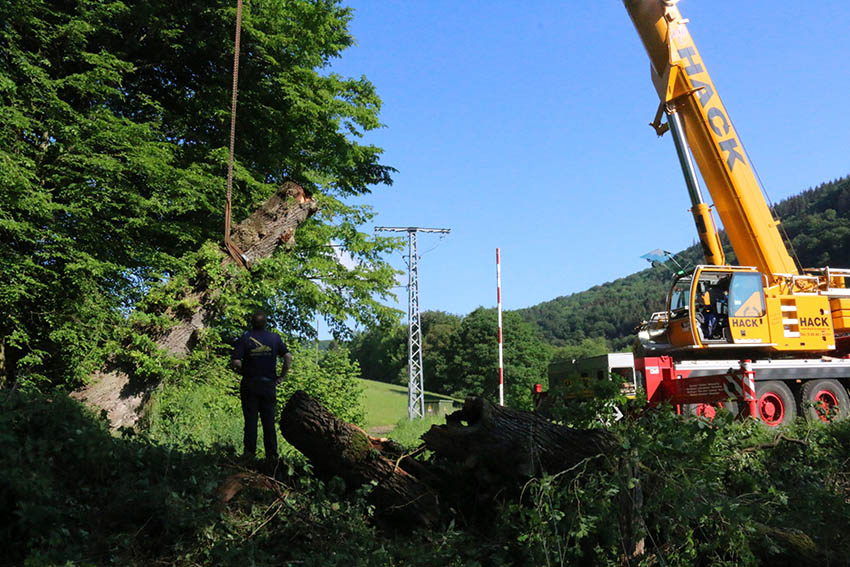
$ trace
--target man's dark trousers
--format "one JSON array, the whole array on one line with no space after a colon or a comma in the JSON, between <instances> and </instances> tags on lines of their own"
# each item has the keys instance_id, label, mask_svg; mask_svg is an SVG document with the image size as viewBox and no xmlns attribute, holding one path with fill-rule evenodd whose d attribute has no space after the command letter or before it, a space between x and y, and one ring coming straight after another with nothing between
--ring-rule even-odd
<instances>
[{"instance_id":1,"label":"man's dark trousers","mask_svg":"<svg viewBox=\"0 0 850 567\"><path fill-rule=\"evenodd\" d=\"M241 382L240 390L244 422L244 448L246 455L254 455L256 451L257 439L257 420L259 415L263 428L263 439L266 458L277 458L277 445L275 421L276 387L275 381L267 378L257 377L244 377Z\"/></svg>"}]
</instances>

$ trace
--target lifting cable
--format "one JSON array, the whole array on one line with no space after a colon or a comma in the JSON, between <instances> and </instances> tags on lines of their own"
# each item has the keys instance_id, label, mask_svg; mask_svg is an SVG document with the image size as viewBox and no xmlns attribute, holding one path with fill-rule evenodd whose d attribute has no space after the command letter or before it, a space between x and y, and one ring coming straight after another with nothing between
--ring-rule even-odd
<instances>
[{"instance_id":1,"label":"lifting cable","mask_svg":"<svg viewBox=\"0 0 850 567\"><path fill-rule=\"evenodd\" d=\"M233 172L235 139L237 92L240 51L240 43L243 0L237 0L234 49L233 79L232 84L231 114L229 148L229 152L226 187L226 194L224 240L227 251L237 264L247 268L244 256L237 246L230 239L231 229L232 197Z\"/></svg>"}]
</instances>

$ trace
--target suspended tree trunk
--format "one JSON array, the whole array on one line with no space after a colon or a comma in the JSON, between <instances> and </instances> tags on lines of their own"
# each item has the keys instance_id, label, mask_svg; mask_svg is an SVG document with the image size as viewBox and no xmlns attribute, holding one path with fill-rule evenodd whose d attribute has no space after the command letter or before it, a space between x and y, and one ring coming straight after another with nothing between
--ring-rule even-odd
<instances>
[{"instance_id":1,"label":"suspended tree trunk","mask_svg":"<svg viewBox=\"0 0 850 567\"><path fill-rule=\"evenodd\" d=\"M357 426L343 422L330 413L321 403L302 391L297 391L290 399L282 412L280 426L284 438L309 458L317 473L324 477L340 476L351 490L374 482L375 486L369 496L377 511L377 518L386 525L402 528L428 527L436 524L440 514L437 496L427 482L428 471L413 459L404 458L399 447L388 440L372 438Z\"/></svg>"},{"instance_id":2,"label":"suspended tree trunk","mask_svg":"<svg viewBox=\"0 0 850 567\"><path fill-rule=\"evenodd\" d=\"M259 260L270 257L280 248L293 245L295 229L317 211L317 203L296 183L288 181L247 218L234 227L231 238L242 251L246 263L249 267ZM106 411L113 428L136 425L144 407L156 385L133 378L134 369L120 366L113 360L108 360L100 371L94 373L86 386L72 395L92 406ZM169 308L165 314L175 322L164 332L152 337L160 349L180 358L191 351L200 331L206 327L211 317L216 298L230 280L226 279L222 285L212 288L207 281L197 281L181 293L181 304L195 306L191 308ZM222 249L221 260L223 267L236 262Z\"/></svg>"}]
</instances>

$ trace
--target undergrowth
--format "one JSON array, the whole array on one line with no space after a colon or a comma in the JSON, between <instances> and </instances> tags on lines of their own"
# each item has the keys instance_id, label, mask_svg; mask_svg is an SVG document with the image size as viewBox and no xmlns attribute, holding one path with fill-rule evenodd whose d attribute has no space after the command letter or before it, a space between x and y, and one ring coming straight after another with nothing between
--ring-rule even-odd
<instances>
[{"instance_id":1,"label":"undergrowth","mask_svg":"<svg viewBox=\"0 0 850 567\"><path fill-rule=\"evenodd\" d=\"M618 450L583 461L568 471L529 480L518 493L503 492L494 504L479 502L476 516L455 509L450 501L441 527L405 534L375 527L368 486L353 490L337 479L320 481L299 454L284 456L273 476L262 475L239 461L233 445L215 441L172 443L167 440L198 439L196 432L156 438L144 432L109 433L106 421L65 396L2 392L0 398L0 544L4 562L15 565L357 565L604 565L679 566L702 565L848 565L850 513L850 421L827 425L800 423L778 432L753 422L682 420L667 408L650 409L632 402L625 419L608 426L621 442ZM631 556L636 541L642 541L644 554ZM171 421L172 429L188 427L181 421Z\"/></svg>"},{"instance_id":2,"label":"undergrowth","mask_svg":"<svg viewBox=\"0 0 850 567\"><path fill-rule=\"evenodd\" d=\"M753 420L735 420L727 413L711 421L678 417L670 407L649 408L642 402L627 403L628 417L607 427L619 437L622 451L617 455L601 454L559 474L531 480L524 489L521 502L509 504L511 523L507 531L513 534L514 526L521 526L519 538L529 544L528 565L688 565L737 566L778 565L850 565L850 540L845 536L850 525L850 423L812 424L802 420L782 430L772 430ZM629 559L638 541L646 554Z\"/></svg>"},{"instance_id":3,"label":"undergrowth","mask_svg":"<svg viewBox=\"0 0 850 567\"><path fill-rule=\"evenodd\" d=\"M0 399L0 541L4 564L40 566L49 565L219 565L385 565L390 561L389 540L380 536L370 524L372 510L365 498L370 486L348 495L341 481L319 482L301 458L283 458L273 478L245 468L231 448L220 446L204 451L179 450L152 441L149 437L125 431L120 437L111 435L105 421L64 395L48 396L2 393ZM225 504L222 497L235 482L243 488Z\"/></svg>"},{"instance_id":4,"label":"undergrowth","mask_svg":"<svg viewBox=\"0 0 850 567\"><path fill-rule=\"evenodd\" d=\"M228 368L230 347L225 346L194 363L192 373L183 370L161 384L154 396L144 419L144 428L152 440L177 448L195 450L207 450L218 445L241 448L243 421L239 396L240 377ZM362 394L363 386L358 379L359 369L356 362L352 362L345 349L334 349L323 353L318 358L313 351L295 343L291 347L294 362L291 371L278 390L278 413L295 390L304 390L321 401L332 413L349 422L361 425L365 422ZM293 454L294 450L283 439L278 431L278 445L285 454ZM262 441L258 447L262 456Z\"/></svg>"}]
</instances>

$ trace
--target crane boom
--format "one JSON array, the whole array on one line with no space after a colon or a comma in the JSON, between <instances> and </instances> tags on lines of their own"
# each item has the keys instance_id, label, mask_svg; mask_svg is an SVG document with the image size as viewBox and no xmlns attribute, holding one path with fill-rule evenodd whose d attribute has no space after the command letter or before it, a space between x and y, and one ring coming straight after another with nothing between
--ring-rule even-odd
<instances>
[{"instance_id":1,"label":"crane boom","mask_svg":"<svg viewBox=\"0 0 850 567\"><path fill-rule=\"evenodd\" d=\"M782 274L798 275L798 268L789 253L762 192L756 175L735 129L688 31L686 23L676 6L677 0L623 0L650 59L653 82L661 100L661 111L667 112L670 129L679 126L699 168L740 265L753 266L773 280ZM716 236L707 206L695 200L693 210L707 259L718 258ZM712 223L701 227L701 223Z\"/></svg>"}]
</instances>

